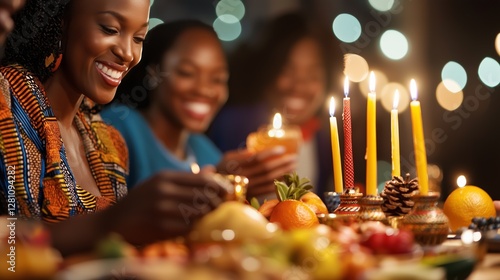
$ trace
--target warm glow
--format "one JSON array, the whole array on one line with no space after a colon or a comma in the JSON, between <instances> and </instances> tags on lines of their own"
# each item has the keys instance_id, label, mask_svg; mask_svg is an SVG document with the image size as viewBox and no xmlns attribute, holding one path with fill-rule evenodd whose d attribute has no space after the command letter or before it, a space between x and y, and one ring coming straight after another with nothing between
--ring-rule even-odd
<instances>
[{"instance_id":1,"label":"warm glow","mask_svg":"<svg viewBox=\"0 0 500 280\"><path fill-rule=\"evenodd\" d=\"M197 174L200 172L200 168L198 164L196 163L192 163L191 165L191 169L192 173Z\"/></svg>"},{"instance_id":2,"label":"warm glow","mask_svg":"<svg viewBox=\"0 0 500 280\"><path fill-rule=\"evenodd\" d=\"M376 84L375 90L377 91L377 99L381 99L383 97L379 94L383 88L389 83L387 76L382 72L378 70L372 70L375 76ZM369 85L369 74L367 71L366 77L365 79L358 83L359 89L363 95L363 96L367 97L368 93L370 92ZM393 89L391 92L390 90L390 104L389 108L391 108L392 104L392 98L394 91ZM352 80L350 76L349 77L349 78L352 83ZM403 94L403 91L400 90L400 93Z\"/></svg>"},{"instance_id":3,"label":"warm glow","mask_svg":"<svg viewBox=\"0 0 500 280\"><path fill-rule=\"evenodd\" d=\"M399 90L395 90L394 94L393 103L393 109L397 109L398 108L400 95Z\"/></svg>"},{"instance_id":4,"label":"warm glow","mask_svg":"<svg viewBox=\"0 0 500 280\"><path fill-rule=\"evenodd\" d=\"M500 33L498 33L495 40L495 47L498 54L500 55Z\"/></svg>"},{"instance_id":5,"label":"warm glow","mask_svg":"<svg viewBox=\"0 0 500 280\"><path fill-rule=\"evenodd\" d=\"M436 99L438 103L444 110L452 111L457 109L462 105L464 98L463 90L455 93L448 90L443 81L441 81L437 87L436 90Z\"/></svg>"},{"instance_id":6,"label":"warm glow","mask_svg":"<svg viewBox=\"0 0 500 280\"><path fill-rule=\"evenodd\" d=\"M284 136L284 131L282 128L282 117L280 113L276 113L273 118L273 125L272 123L273 128L269 130L268 135L271 137L276 137L280 138Z\"/></svg>"},{"instance_id":7,"label":"warm glow","mask_svg":"<svg viewBox=\"0 0 500 280\"><path fill-rule=\"evenodd\" d=\"M467 182L466 179L467 178L463 175L460 175L457 179L457 184L459 188L460 186L460 188L465 186Z\"/></svg>"},{"instance_id":8,"label":"warm glow","mask_svg":"<svg viewBox=\"0 0 500 280\"><path fill-rule=\"evenodd\" d=\"M274 116L273 121L273 128L276 129L281 129L282 125L282 118L280 113L276 113Z\"/></svg>"},{"instance_id":9,"label":"warm glow","mask_svg":"<svg viewBox=\"0 0 500 280\"><path fill-rule=\"evenodd\" d=\"M369 67L368 63L365 58L356 54L348 53L344 55L344 72L343 70L344 75L348 77L351 82L360 82L368 78L369 72Z\"/></svg>"},{"instance_id":10,"label":"warm glow","mask_svg":"<svg viewBox=\"0 0 500 280\"><path fill-rule=\"evenodd\" d=\"M333 117L335 112L335 101L333 95L330 100L329 111L331 117Z\"/></svg>"},{"instance_id":11,"label":"warm glow","mask_svg":"<svg viewBox=\"0 0 500 280\"><path fill-rule=\"evenodd\" d=\"M376 81L375 76L373 71L370 72L369 86L370 92L375 92L376 85Z\"/></svg>"},{"instance_id":12,"label":"warm glow","mask_svg":"<svg viewBox=\"0 0 500 280\"><path fill-rule=\"evenodd\" d=\"M380 96L380 99L382 107L389 112L393 109L394 101L394 94L397 89L399 93L399 100L397 109L400 113L406 110L410 104L410 95L408 86L403 86L405 85L399 83L391 82L382 87L378 90L377 95ZM379 84L379 80L377 77L377 84Z\"/></svg>"},{"instance_id":13,"label":"warm glow","mask_svg":"<svg viewBox=\"0 0 500 280\"><path fill-rule=\"evenodd\" d=\"M348 97L349 91L349 79L347 75L344 80L344 93L345 97Z\"/></svg>"},{"instance_id":14,"label":"warm glow","mask_svg":"<svg viewBox=\"0 0 500 280\"><path fill-rule=\"evenodd\" d=\"M412 79L410 83L410 92L412 100L417 100L418 95L417 91L417 87L416 83L414 79Z\"/></svg>"}]
</instances>

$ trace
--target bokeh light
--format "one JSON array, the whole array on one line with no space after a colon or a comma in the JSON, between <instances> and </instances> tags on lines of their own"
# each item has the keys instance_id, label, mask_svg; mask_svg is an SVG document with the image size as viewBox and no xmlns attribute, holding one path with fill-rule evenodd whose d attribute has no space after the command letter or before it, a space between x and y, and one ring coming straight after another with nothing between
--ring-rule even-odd
<instances>
[{"instance_id":1,"label":"bokeh light","mask_svg":"<svg viewBox=\"0 0 500 280\"><path fill-rule=\"evenodd\" d=\"M399 92L399 101L397 109L400 113L404 111L408 108L410 100L410 95L407 88L403 85L399 83L391 82L393 83L387 83L382 89L379 95L380 95L381 103L384 109L390 112L393 108L394 94L397 89Z\"/></svg>"},{"instance_id":2,"label":"bokeh light","mask_svg":"<svg viewBox=\"0 0 500 280\"><path fill-rule=\"evenodd\" d=\"M377 99L381 99L380 94L379 94L388 82L388 79L386 75L382 72L378 70L372 70L375 76L376 83L375 90L377 93ZM367 74L366 78L359 83L359 88L362 93L365 97L368 95L369 89L369 78Z\"/></svg>"},{"instance_id":3,"label":"bokeh light","mask_svg":"<svg viewBox=\"0 0 500 280\"><path fill-rule=\"evenodd\" d=\"M460 91L455 93L448 90L443 81L437 86L436 91L436 98L439 105L446 110L451 111L452 111L460 107L463 101L463 91Z\"/></svg>"},{"instance_id":4,"label":"bokeh light","mask_svg":"<svg viewBox=\"0 0 500 280\"><path fill-rule=\"evenodd\" d=\"M154 0L150 0L150 7L154 4Z\"/></svg>"},{"instance_id":5,"label":"bokeh light","mask_svg":"<svg viewBox=\"0 0 500 280\"><path fill-rule=\"evenodd\" d=\"M235 23L228 23L224 21L219 18L216 19L213 24L213 27L218 36L220 40L225 41L232 41L239 37L241 33L241 25L238 19L232 15L225 15L226 20L231 17L233 18L229 21L233 21Z\"/></svg>"},{"instance_id":6,"label":"bokeh light","mask_svg":"<svg viewBox=\"0 0 500 280\"><path fill-rule=\"evenodd\" d=\"M241 20L245 14L245 7L242 1L236 0L222 0L217 3L216 9L216 13L219 18L224 22L231 24ZM232 15L232 17L230 16L228 15Z\"/></svg>"},{"instance_id":7,"label":"bokeh light","mask_svg":"<svg viewBox=\"0 0 500 280\"><path fill-rule=\"evenodd\" d=\"M492 88L497 86L500 82L500 66L498 62L492 58L488 57L485 57L481 62L478 69L478 73L479 77L484 84Z\"/></svg>"},{"instance_id":8,"label":"bokeh light","mask_svg":"<svg viewBox=\"0 0 500 280\"><path fill-rule=\"evenodd\" d=\"M158 18L150 18L149 23L149 27L148 25L149 30L150 30L156 26L163 23L164 21Z\"/></svg>"},{"instance_id":9,"label":"bokeh light","mask_svg":"<svg viewBox=\"0 0 500 280\"><path fill-rule=\"evenodd\" d=\"M394 0L369 0L370 5L375 9L383 12L388 11L392 8L394 4Z\"/></svg>"},{"instance_id":10,"label":"bokeh light","mask_svg":"<svg viewBox=\"0 0 500 280\"><path fill-rule=\"evenodd\" d=\"M458 188L459 186L460 188L465 186L467 182L466 177L464 175L459 175L461 176L458 176L457 180L456 180Z\"/></svg>"},{"instance_id":11,"label":"bokeh light","mask_svg":"<svg viewBox=\"0 0 500 280\"><path fill-rule=\"evenodd\" d=\"M500 54L500 33L498 33L495 40L495 48L499 56Z\"/></svg>"},{"instance_id":12,"label":"bokeh light","mask_svg":"<svg viewBox=\"0 0 500 280\"><path fill-rule=\"evenodd\" d=\"M446 88L450 91L456 93L463 90L467 82L467 74L464 68L458 63L453 61L449 61L443 68L441 74L442 80Z\"/></svg>"},{"instance_id":13,"label":"bokeh light","mask_svg":"<svg viewBox=\"0 0 500 280\"><path fill-rule=\"evenodd\" d=\"M408 52L408 41L406 37L400 32L395 30L386 30L382 35L380 41L380 46L383 53L387 57L394 60L398 60L404 57Z\"/></svg>"},{"instance_id":14,"label":"bokeh light","mask_svg":"<svg viewBox=\"0 0 500 280\"><path fill-rule=\"evenodd\" d=\"M361 30L361 25L358 19L352 15L343 13L338 15L334 20L332 25L333 31L336 37L340 40L344 42L349 43L356 41L360 37L362 29Z\"/></svg>"},{"instance_id":15,"label":"bokeh light","mask_svg":"<svg viewBox=\"0 0 500 280\"><path fill-rule=\"evenodd\" d=\"M350 81L355 82L359 82L367 78L369 70L368 62L362 57L356 54L345 54L344 57L344 64L345 66L344 71L344 75L348 76Z\"/></svg>"}]
</instances>

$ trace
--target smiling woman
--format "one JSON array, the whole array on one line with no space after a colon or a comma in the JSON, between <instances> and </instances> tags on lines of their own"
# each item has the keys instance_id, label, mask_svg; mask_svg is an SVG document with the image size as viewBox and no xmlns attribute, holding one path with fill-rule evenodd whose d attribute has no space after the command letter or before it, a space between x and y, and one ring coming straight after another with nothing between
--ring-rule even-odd
<instances>
[{"instance_id":1,"label":"smiling woman","mask_svg":"<svg viewBox=\"0 0 500 280\"><path fill-rule=\"evenodd\" d=\"M211 27L198 21L187 20L165 24L161 24L152 29L148 35L145 43L142 61L120 85L116 99L118 102L102 111L103 119L118 129L124 137L129 148L131 161L130 172L127 182L130 188L155 173L165 168L188 171L194 161L202 167L208 164L215 165L221 158L220 152L201 134L206 130L213 117L227 98L227 81L228 71L222 47Z\"/></svg>"},{"instance_id":2,"label":"smiling woman","mask_svg":"<svg viewBox=\"0 0 500 280\"><path fill-rule=\"evenodd\" d=\"M131 195L127 196L126 177L128 165L127 148L119 132L103 122L94 104L103 104L112 100L123 77L140 61L143 41L148 30L149 0L30 0L14 19L15 27L7 42L5 58L0 72L0 215L43 220L52 235L53 246L66 255L91 249L111 232L116 232L133 244L144 244L187 233L190 228L189 219L199 217L217 206L225 195L225 187L210 176L184 173L162 173L152 178ZM211 185L210 196L193 217L183 217L178 204L191 201L193 193Z\"/></svg>"},{"instance_id":3,"label":"smiling woman","mask_svg":"<svg viewBox=\"0 0 500 280\"><path fill-rule=\"evenodd\" d=\"M199 21L189 20L182 20L156 26L148 34L144 44L143 59L131 72L119 87L116 101L102 112L103 119L119 129L126 141L130 156L130 175L127 179L128 187L133 187L140 182L162 170L190 171L193 162L202 167L217 165L217 172L228 173L246 176L250 181L248 192L250 196L259 193L275 193L273 180L294 169L295 157L285 156L282 149L265 151L255 154L243 149L223 155L207 137L203 135L228 96L227 84L228 68L223 50L218 38L212 27ZM274 155L280 155L270 160L266 160Z\"/></svg>"}]
</instances>

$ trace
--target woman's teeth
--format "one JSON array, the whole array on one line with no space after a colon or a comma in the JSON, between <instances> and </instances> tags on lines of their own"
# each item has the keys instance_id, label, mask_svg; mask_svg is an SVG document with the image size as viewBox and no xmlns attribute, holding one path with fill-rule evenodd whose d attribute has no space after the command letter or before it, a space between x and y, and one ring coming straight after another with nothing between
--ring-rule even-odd
<instances>
[{"instance_id":1,"label":"woman's teeth","mask_svg":"<svg viewBox=\"0 0 500 280\"><path fill-rule=\"evenodd\" d=\"M189 102L191 103L186 103L186 108L191 111L197 114L201 114L200 115L209 113L211 106L205 103L195 102Z\"/></svg>"},{"instance_id":2,"label":"woman's teeth","mask_svg":"<svg viewBox=\"0 0 500 280\"><path fill-rule=\"evenodd\" d=\"M306 103L304 99L300 98L296 98L290 97L292 98L287 98L285 101L285 106L289 108L289 109L298 110L302 109L303 108L306 106Z\"/></svg>"},{"instance_id":3,"label":"woman's teeth","mask_svg":"<svg viewBox=\"0 0 500 280\"><path fill-rule=\"evenodd\" d=\"M108 67L100 63L96 63L98 68L105 74L110 77L114 79L118 79L122 76L123 72L108 68Z\"/></svg>"}]
</instances>

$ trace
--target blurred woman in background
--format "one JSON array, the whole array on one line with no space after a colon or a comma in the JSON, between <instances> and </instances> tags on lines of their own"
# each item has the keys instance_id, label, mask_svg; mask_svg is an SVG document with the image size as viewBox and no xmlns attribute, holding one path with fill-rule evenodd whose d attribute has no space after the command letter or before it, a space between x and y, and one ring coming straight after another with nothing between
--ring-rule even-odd
<instances>
[{"instance_id":1,"label":"blurred woman in background","mask_svg":"<svg viewBox=\"0 0 500 280\"><path fill-rule=\"evenodd\" d=\"M286 123L300 126L303 136L303 143L299 152L297 170L300 175L309 178L316 187L315 192L322 192L331 179L332 165L328 128L322 129L324 119L329 119L321 113L326 113L325 98L329 90L331 77L341 75L332 75L332 64L336 62L337 70L342 71L340 48L337 57L332 57L336 52L327 39L330 34L326 33L298 13L290 13L277 17L262 28L258 28L259 32L263 32L263 38L252 46L248 43L236 51L231 61L231 77L229 83L232 93L227 104L213 122L208 134L217 146L224 151L244 147L247 135L255 131L262 125L269 124L273 114L280 111ZM223 131L231 131L231 137L224 137Z\"/></svg>"},{"instance_id":2,"label":"blurred woman in background","mask_svg":"<svg viewBox=\"0 0 500 280\"><path fill-rule=\"evenodd\" d=\"M144 43L143 58L137 67L125 78L120 86L114 103L104 109L102 113L104 120L117 128L126 140L130 157L130 174L127 180L129 188L164 169L190 171L192 166L197 165L203 168L210 166L216 167L217 172L243 175L249 178L248 197L274 192L273 180L295 169L295 156L283 155L283 149L277 147L255 154L245 150L232 151L223 155L215 145L204 134L216 114L227 99L228 95L227 83L229 72L223 49L212 27L196 20L183 20L155 26L149 33ZM231 130L220 131L222 137L233 138Z\"/></svg>"}]
</instances>

